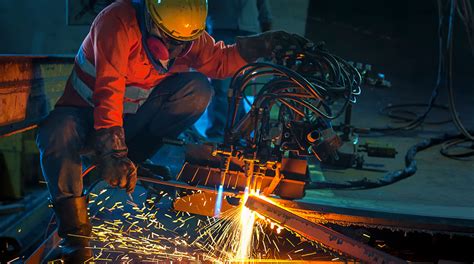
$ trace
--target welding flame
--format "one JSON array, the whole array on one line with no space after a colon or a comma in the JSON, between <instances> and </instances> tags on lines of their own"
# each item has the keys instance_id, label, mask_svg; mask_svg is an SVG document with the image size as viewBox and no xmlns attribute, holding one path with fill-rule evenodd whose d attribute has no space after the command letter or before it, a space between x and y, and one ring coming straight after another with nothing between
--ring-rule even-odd
<instances>
[{"instance_id":1,"label":"welding flame","mask_svg":"<svg viewBox=\"0 0 474 264\"><path fill-rule=\"evenodd\" d=\"M223 195L223 191L224 187L221 183L221 185L219 185L218 191L216 199L216 201L214 209L214 217L218 217L220 214L222 205Z\"/></svg>"},{"instance_id":2,"label":"welding flame","mask_svg":"<svg viewBox=\"0 0 474 264\"><path fill-rule=\"evenodd\" d=\"M252 238L254 230L255 222L255 213L249 209L245 206L241 206L240 225L240 238L236 256L236 259L242 260L242 261L249 258L251 254L251 246ZM244 196L242 199L241 204L244 205L247 200L249 196L249 189L247 186L244 192Z\"/></svg>"}]
</instances>

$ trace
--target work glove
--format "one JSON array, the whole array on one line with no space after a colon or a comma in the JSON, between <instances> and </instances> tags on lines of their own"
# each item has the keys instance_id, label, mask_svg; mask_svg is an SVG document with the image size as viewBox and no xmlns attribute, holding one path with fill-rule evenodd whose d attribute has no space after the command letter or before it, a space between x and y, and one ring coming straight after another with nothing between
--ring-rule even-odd
<instances>
[{"instance_id":1,"label":"work glove","mask_svg":"<svg viewBox=\"0 0 474 264\"><path fill-rule=\"evenodd\" d=\"M296 52L303 52L308 45L312 45L309 40L297 34L294 34L283 31L268 31L260 34L248 36L240 36L236 37L236 43L238 51L243 59L250 63L255 61L260 58L271 58L276 52L283 51L292 50Z\"/></svg>"},{"instance_id":2,"label":"work glove","mask_svg":"<svg viewBox=\"0 0 474 264\"><path fill-rule=\"evenodd\" d=\"M99 174L110 186L117 187L124 189L129 193L133 193L137 180L137 169L133 162L127 157L128 151L125 141L125 135L122 127L115 126L110 128L100 129L95 132L94 139L94 147L98 160L98 168Z\"/></svg>"}]
</instances>

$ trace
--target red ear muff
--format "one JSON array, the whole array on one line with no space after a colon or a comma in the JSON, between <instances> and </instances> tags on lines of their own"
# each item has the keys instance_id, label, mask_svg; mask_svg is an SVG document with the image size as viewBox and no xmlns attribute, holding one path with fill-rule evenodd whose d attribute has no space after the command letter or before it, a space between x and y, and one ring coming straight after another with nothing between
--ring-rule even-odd
<instances>
[{"instance_id":1,"label":"red ear muff","mask_svg":"<svg viewBox=\"0 0 474 264\"><path fill-rule=\"evenodd\" d=\"M147 45L150 52L155 60L168 60L170 56L168 48L166 46L161 39L155 36L149 36L147 39ZM187 55L189 53L193 46L194 41L192 41L184 43L185 46L179 54L178 57L183 57Z\"/></svg>"},{"instance_id":2,"label":"red ear muff","mask_svg":"<svg viewBox=\"0 0 474 264\"><path fill-rule=\"evenodd\" d=\"M169 52L162 40L157 37L153 36L149 36L146 41L147 43L148 48L151 54L155 60L168 60L169 58Z\"/></svg>"}]
</instances>

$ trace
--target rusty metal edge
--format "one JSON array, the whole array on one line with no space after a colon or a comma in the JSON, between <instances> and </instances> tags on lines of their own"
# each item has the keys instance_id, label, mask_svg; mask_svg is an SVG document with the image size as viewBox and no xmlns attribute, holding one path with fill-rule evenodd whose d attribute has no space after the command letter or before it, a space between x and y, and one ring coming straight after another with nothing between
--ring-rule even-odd
<instances>
[{"instance_id":1,"label":"rusty metal edge","mask_svg":"<svg viewBox=\"0 0 474 264\"><path fill-rule=\"evenodd\" d=\"M60 59L71 59L75 57L75 54L0 54L0 59L7 58L17 58L24 59L22 58L29 59L41 59L45 58Z\"/></svg>"},{"instance_id":2,"label":"rusty metal edge","mask_svg":"<svg viewBox=\"0 0 474 264\"><path fill-rule=\"evenodd\" d=\"M22 127L21 125L21 123L17 123L18 125L19 126L15 126L15 124L11 125L12 129L9 130L12 132L8 132L2 133L2 128L0 128L0 138L7 137L21 133L34 129L37 127L37 124L28 125L25 127ZM35 121L31 123L36 123L40 121ZM15 129L15 127L21 127L21 128ZM7 124L6 126L8 126Z\"/></svg>"},{"instance_id":3,"label":"rusty metal edge","mask_svg":"<svg viewBox=\"0 0 474 264\"><path fill-rule=\"evenodd\" d=\"M35 250L33 254L32 254L26 259L24 263L27 264L39 264L41 263L43 258L46 256L50 249L54 248L58 245L60 241L60 237L58 236L57 229L55 229L51 235Z\"/></svg>"},{"instance_id":4,"label":"rusty metal edge","mask_svg":"<svg viewBox=\"0 0 474 264\"><path fill-rule=\"evenodd\" d=\"M371 247L363 243L346 236L327 227L310 221L284 208L256 196L250 196L245 205L249 208L264 216L269 218L286 227L314 241L321 243L329 248L353 257L366 263L407 263L403 260Z\"/></svg>"},{"instance_id":5,"label":"rusty metal edge","mask_svg":"<svg viewBox=\"0 0 474 264\"><path fill-rule=\"evenodd\" d=\"M474 236L474 220L450 218L416 215L399 213L375 211L361 209L347 208L328 205L315 203L310 203L299 201L289 201L281 199L273 199L276 203L289 208L297 214L302 216L315 222L327 222L342 225L358 225L376 228L387 228L395 230L423 232L432 233L455 234L469 236Z\"/></svg>"}]
</instances>

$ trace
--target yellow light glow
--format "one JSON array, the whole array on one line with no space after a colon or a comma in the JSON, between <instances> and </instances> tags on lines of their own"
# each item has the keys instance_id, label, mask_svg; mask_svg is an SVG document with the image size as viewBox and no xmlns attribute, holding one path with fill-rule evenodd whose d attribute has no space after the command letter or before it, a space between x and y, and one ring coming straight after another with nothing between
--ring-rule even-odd
<instances>
[{"instance_id":1,"label":"yellow light glow","mask_svg":"<svg viewBox=\"0 0 474 264\"><path fill-rule=\"evenodd\" d=\"M240 225L241 230L240 231L240 239L238 248L237 253L237 259L244 260L250 257L252 237L254 229L255 219L255 213L253 212L245 206L241 206ZM249 196L248 192L246 192L242 200L242 204L245 204Z\"/></svg>"}]
</instances>

